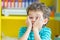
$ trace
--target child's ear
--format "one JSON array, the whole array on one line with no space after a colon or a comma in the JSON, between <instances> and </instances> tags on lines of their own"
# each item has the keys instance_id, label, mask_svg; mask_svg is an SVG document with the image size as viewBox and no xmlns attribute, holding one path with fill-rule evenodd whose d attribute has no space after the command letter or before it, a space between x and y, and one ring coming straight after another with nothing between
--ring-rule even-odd
<instances>
[{"instance_id":1,"label":"child's ear","mask_svg":"<svg viewBox=\"0 0 60 40\"><path fill-rule=\"evenodd\" d=\"M45 18L43 22L43 24L47 24L48 20L48 18Z\"/></svg>"}]
</instances>

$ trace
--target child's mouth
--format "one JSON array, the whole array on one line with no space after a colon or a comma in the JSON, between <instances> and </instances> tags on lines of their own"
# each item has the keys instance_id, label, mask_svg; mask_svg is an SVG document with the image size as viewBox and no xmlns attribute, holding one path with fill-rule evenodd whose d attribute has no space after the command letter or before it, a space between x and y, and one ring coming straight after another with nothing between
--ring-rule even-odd
<instances>
[{"instance_id":1,"label":"child's mouth","mask_svg":"<svg viewBox=\"0 0 60 40\"><path fill-rule=\"evenodd\" d=\"M32 27L33 29L33 24L35 23L32 23Z\"/></svg>"}]
</instances>

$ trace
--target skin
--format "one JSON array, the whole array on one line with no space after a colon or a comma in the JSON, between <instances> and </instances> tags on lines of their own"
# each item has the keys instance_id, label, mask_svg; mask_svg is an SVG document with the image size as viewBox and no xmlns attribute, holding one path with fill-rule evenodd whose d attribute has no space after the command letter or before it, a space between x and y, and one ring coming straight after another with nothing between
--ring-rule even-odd
<instances>
[{"instance_id":1,"label":"skin","mask_svg":"<svg viewBox=\"0 0 60 40\"><path fill-rule=\"evenodd\" d=\"M39 32L42 28L42 26L48 22L48 18L45 18L44 20L43 16L43 12L41 11L31 11L30 9L29 14L26 21L28 27L26 32L25 33L19 40L23 40L27 40L30 32L31 32L32 29L34 33L35 40L41 40L39 33ZM25 39L23 39L23 38L24 38Z\"/></svg>"}]
</instances>

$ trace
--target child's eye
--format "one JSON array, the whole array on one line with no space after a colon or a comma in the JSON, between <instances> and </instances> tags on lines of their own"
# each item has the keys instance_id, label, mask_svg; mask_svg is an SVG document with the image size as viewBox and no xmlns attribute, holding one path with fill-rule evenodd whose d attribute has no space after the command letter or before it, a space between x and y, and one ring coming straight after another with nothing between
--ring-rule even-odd
<instances>
[{"instance_id":1,"label":"child's eye","mask_svg":"<svg viewBox=\"0 0 60 40\"><path fill-rule=\"evenodd\" d=\"M35 18L38 19L38 17Z\"/></svg>"},{"instance_id":2,"label":"child's eye","mask_svg":"<svg viewBox=\"0 0 60 40\"><path fill-rule=\"evenodd\" d=\"M28 17L31 19L33 19L33 17Z\"/></svg>"}]
</instances>

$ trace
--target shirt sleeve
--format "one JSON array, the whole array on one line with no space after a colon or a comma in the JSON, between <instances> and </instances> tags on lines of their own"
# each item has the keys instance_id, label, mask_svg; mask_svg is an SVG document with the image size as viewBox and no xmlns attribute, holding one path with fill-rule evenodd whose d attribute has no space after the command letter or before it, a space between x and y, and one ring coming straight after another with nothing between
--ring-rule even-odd
<instances>
[{"instance_id":1,"label":"shirt sleeve","mask_svg":"<svg viewBox=\"0 0 60 40\"><path fill-rule=\"evenodd\" d=\"M23 27L19 29L18 38L18 39L22 37L26 31L26 27Z\"/></svg>"},{"instance_id":2,"label":"shirt sleeve","mask_svg":"<svg viewBox=\"0 0 60 40\"><path fill-rule=\"evenodd\" d=\"M51 40L51 29L47 28L46 27L43 31L41 38L43 40Z\"/></svg>"}]
</instances>

